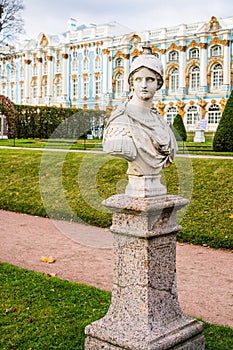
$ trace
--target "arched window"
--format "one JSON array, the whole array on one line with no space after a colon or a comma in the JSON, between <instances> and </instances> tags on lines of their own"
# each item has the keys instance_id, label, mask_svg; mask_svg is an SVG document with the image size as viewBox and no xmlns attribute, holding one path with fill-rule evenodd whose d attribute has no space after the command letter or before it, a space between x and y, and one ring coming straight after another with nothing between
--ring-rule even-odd
<instances>
[{"instance_id":1,"label":"arched window","mask_svg":"<svg viewBox=\"0 0 233 350\"><path fill-rule=\"evenodd\" d=\"M212 104L214 105L211 105L208 111L208 124L218 124L220 120L221 116L221 114L220 107L216 104Z\"/></svg>"},{"instance_id":2,"label":"arched window","mask_svg":"<svg viewBox=\"0 0 233 350\"><path fill-rule=\"evenodd\" d=\"M77 73L78 69L78 62L75 58L75 60L73 60L72 65L72 72L75 73L73 72Z\"/></svg>"},{"instance_id":3,"label":"arched window","mask_svg":"<svg viewBox=\"0 0 233 350\"><path fill-rule=\"evenodd\" d=\"M190 91L197 91L200 85L200 69L199 67L195 65L190 68L190 78L189 87Z\"/></svg>"},{"instance_id":4,"label":"arched window","mask_svg":"<svg viewBox=\"0 0 233 350\"><path fill-rule=\"evenodd\" d=\"M89 62L87 58L85 58L83 62L83 71L87 72L89 69Z\"/></svg>"},{"instance_id":5,"label":"arched window","mask_svg":"<svg viewBox=\"0 0 233 350\"><path fill-rule=\"evenodd\" d=\"M37 87L37 81L35 80L34 79L31 83L31 87L32 89L31 90L32 98L36 98L37 96L37 90L38 92Z\"/></svg>"},{"instance_id":6,"label":"arched window","mask_svg":"<svg viewBox=\"0 0 233 350\"><path fill-rule=\"evenodd\" d=\"M223 83L223 72L222 65L219 63L218 63L213 66L212 65L211 74L211 91L215 91L220 90Z\"/></svg>"},{"instance_id":7,"label":"arched window","mask_svg":"<svg viewBox=\"0 0 233 350\"><path fill-rule=\"evenodd\" d=\"M101 61L100 57L97 57L95 60L95 70L100 70L101 68Z\"/></svg>"},{"instance_id":8,"label":"arched window","mask_svg":"<svg viewBox=\"0 0 233 350\"><path fill-rule=\"evenodd\" d=\"M55 80L54 93L55 97L60 97L62 93L62 83L60 78L58 78Z\"/></svg>"},{"instance_id":9,"label":"arched window","mask_svg":"<svg viewBox=\"0 0 233 350\"><path fill-rule=\"evenodd\" d=\"M173 93L178 91L179 87L179 72L177 68L173 68L170 72L169 77L169 89L170 93Z\"/></svg>"},{"instance_id":10,"label":"arched window","mask_svg":"<svg viewBox=\"0 0 233 350\"><path fill-rule=\"evenodd\" d=\"M84 96L88 97L89 95L89 77L83 77L83 96Z\"/></svg>"},{"instance_id":11,"label":"arched window","mask_svg":"<svg viewBox=\"0 0 233 350\"><path fill-rule=\"evenodd\" d=\"M198 119L198 113L197 106L190 106L187 111L186 118L187 125L195 125L197 123Z\"/></svg>"},{"instance_id":12,"label":"arched window","mask_svg":"<svg viewBox=\"0 0 233 350\"><path fill-rule=\"evenodd\" d=\"M45 98L48 94L48 83L47 78L45 78L47 79L43 78L42 83L42 97Z\"/></svg>"},{"instance_id":13,"label":"arched window","mask_svg":"<svg viewBox=\"0 0 233 350\"><path fill-rule=\"evenodd\" d=\"M36 63L33 67L33 71L32 74L33 76L37 76L38 72Z\"/></svg>"},{"instance_id":14,"label":"arched window","mask_svg":"<svg viewBox=\"0 0 233 350\"><path fill-rule=\"evenodd\" d=\"M189 54L189 58L192 59L199 58L199 49L195 48L191 48L193 49L190 49Z\"/></svg>"},{"instance_id":15,"label":"arched window","mask_svg":"<svg viewBox=\"0 0 233 350\"><path fill-rule=\"evenodd\" d=\"M116 97L121 97L123 93L123 85L124 81L123 74L119 73L116 76L116 89L115 93Z\"/></svg>"},{"instance_id":16,"label":"arched window","mask_svg":"<svg viewBox=\"0 0 233 350\"><path fill-rule=\"evenodd\" d=\"M173 122L177 114L177 108L175 107L170 107L170 109L169 107L165 116L165 120L166 120L168 124L173 124Z\"/></svg>"},{"instance_id":17,"label":"arched window","mask_svg":"<svg viewBox=\"0 0 233 350\"><path fill-rule=\"evenodd\" d=\"M222 49L220 45L215 45L211 47L210 50L210 54L212 57L221 56L222 53Z\"/></svg>"},{"instance_id":18,"label":"arched window","mask_svg":"<svg viewBox=\"0 0 233 350\"><path fill-rule=\"evenodd\" d=\"M123 65L123 59L121 58L117 58L115 62L115 67L122 67Z\"/></svg>"},{"instance_id":19,"label":"arched window","mask_svg":"<svg viewBox=\"0 0 233 350\"><path fill-rule=\"evenodd\" d=\"M56 73L61 73L61 64L62 63L58 62L56 64Z\"/></svg>"},{"instance_id":20,"label":"arched window","mask_svg":"<svg viewBox=\"0 0 233 350\"><path fill-rule=\"evenodd\" d=\"M95 75L94 84L94 94L96 95L100 95L101 93L101 79L100 75L96 76Z\"/></svg>"},{"instance_id":21,"label":"arched window","mask_svg":"<svg viewBox=\"0 0 233 350\"><path fill-rule=\"evenodd\" d=\"M72 81L72 93L73 97L77 97L78 93L78 80L77 78L73 78Z\"/></svg>"},{"instance_id":22,"label":"arched window","mask_svg":"<svg viewBox=\"0 0 233 350\"><path fill-rule=\"evenodd\" d=\"M169 61L177 61L179 58L179 53L176 51L174 50L170 52L169 55Z\"/></svg>"}]
</instances>

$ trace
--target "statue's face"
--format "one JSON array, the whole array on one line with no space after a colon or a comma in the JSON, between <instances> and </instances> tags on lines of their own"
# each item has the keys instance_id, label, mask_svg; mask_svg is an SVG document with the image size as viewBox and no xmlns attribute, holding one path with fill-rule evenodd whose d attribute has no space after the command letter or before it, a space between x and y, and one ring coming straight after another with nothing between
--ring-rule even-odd
<instances>
[{"instance_id":1,"label":"statue's face","mask_svg":"<svg viewBox=\"0 0 233 350\"><path fill-rule=\"evenodd\" d=\"M158 82L156 73L147 68L143 67L134 73L133 78L133 83L134 93L137 97L139 99L143 101L145 101L152 100L156 91L158 87Z\"/></svg>"}]
</instances>

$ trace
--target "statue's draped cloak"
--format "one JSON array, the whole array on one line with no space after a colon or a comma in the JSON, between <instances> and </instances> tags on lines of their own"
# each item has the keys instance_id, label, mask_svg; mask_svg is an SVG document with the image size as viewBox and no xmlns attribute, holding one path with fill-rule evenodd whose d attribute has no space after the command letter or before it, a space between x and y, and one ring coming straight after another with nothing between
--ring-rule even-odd
<instances>
[{"instance_id":1,"label":"statue's draped cloak","mask_svg":"<svg viewBox=\"0 0 233 350\"><path fill-rule=\"evenodd\" d=\"M158 168L167 167L171 164L177 150L177 144L173 133L171 129L164 119L160 115L156 109L149 109L144 107L128 103L120 106L111 114L105 129L103 139L103 148L106 153L127 159L130 162L129 167L128 173L132 172L136 175L149 175L154 173Z\"/></svg>"}]
</instances>

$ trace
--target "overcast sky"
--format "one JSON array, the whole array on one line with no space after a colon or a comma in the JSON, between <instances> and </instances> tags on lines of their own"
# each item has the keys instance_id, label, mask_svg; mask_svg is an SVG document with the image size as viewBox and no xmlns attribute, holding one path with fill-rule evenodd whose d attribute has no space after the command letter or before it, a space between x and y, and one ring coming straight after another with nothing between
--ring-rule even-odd
<instances>
[{"instance_id":1,"label":"overcast sky","mask_svg":"<svg viewBox=\"0 0 233 350\"><path fill-rule=\"evenodd\" d=\"M211 16L215 16L219 19L233 16L233 0L141 0L24 0L25 8L22 15L24 20L26 33L25 38L36 38L39 33L44 32L50 34L58 34L66 31L67 19L72 18L77 19L79 24L85 24L87 25L91 23L100 24L116 21L121 24L128 27L133 31L142 31L148 29L154 29L176 25L183 23L187 24L202 21L209 21Z\"/></svg>"}]
</instances>

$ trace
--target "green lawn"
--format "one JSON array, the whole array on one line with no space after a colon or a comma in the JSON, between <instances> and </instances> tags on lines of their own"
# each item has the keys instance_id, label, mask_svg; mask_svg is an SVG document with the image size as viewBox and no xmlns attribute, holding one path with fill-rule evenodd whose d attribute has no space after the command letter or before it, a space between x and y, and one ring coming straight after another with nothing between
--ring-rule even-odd
<instances>
[{"instance_id":1,"label":"green lawn","mask_svg":"<svg viewBox=\"0 0 233 350\"><path fill-rule=\"evenodd\" d=\"M84 285L33 272L7 264L1 263L0 275L1 287L0 297L1 319L1 328L0 349L5 350L18 349L22 350L67 349L75 349L79 350L84 349L84 330L85 326L93 321L102 317L106 314L109 306L111 294L108 292ZM229 350L233 348L233 329L231 328L205 323L204 335L206 340L206 350Z\"/></svg>"},{"instance_id":2,"label":"green lawn","mask_svg":"<svg viewBox=\"0 0 233 350\"><path fill-rule=\"evenodd\" d=\"M109 227L111 223L111 214L101 205L102 200L116 193L123 193L127 180L126 174L127 166L126 161L108 156L104 154L53 152L32 151L30 150L0 149L0 208L7 210L41 216L48 216L53 218L86 222L92 225L103 227ZM179 221L184 228L178 235L178 241L219 248L233 249L233 206L232 185L233 181L232 160L220 159L193 159L177 157L175 163L164 172L163 180L167 185L169 194L177 194L190 199L190 205L179 214Z\"/></svg>"}]
</instances>

